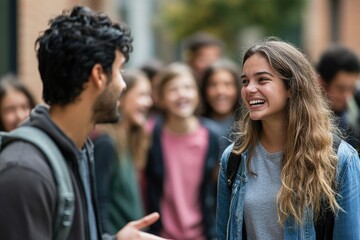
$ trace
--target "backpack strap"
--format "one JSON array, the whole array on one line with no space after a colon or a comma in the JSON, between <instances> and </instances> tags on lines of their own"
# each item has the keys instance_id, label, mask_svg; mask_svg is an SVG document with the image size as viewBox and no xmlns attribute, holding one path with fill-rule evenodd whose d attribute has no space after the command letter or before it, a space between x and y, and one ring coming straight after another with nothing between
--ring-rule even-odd
<instances>
[{"instance_id":1,"label":"backpack strap","mask_svg":"<svg viewBox=\"0 0 360 240\"><path fill-rule=\"evenodd\" d=\"M53 240L63 240L67 239L73 219L74 211L74 193L71 178L64 158L57 146L49 136L38 128L27 126L22 126L4 135L3 136L1 149L11 142L16 141L25 141L32 144L40 150L45 156L49 165L52 170L57 188L57 210L53 228Z\"/></svg>"},{"instance_id":2,"label":"backpack strap","mask_svg":"<svg viewBox=\"0 0 360 240\"><path fill-rule=\"evenodd\" d=\"M321 208L323 209L318 220L314 223L316 234L316 239L319 240L331 240L333 239L334 219L334 215L330 208L329 210L325 202L322 202L322 206ZM333 148L336 153L338 152L338 149L341 142L341 138L337 135L333 133Z\"/></svg>"},{"instance_id":3,"label":"backpack strap","mask_svg":"<svg viewBox=\"0 0 360 240\"><path fill-rule=\"evenodd\" d=\"M227 167L227 173L226 171L227 179L227 183L230 190L232 189L232 186L234 181L236 177L236 173L237 173L239 167L242 160L242 155L235 154L232 149L229 157Z\"/></svg>"}]
</instances>

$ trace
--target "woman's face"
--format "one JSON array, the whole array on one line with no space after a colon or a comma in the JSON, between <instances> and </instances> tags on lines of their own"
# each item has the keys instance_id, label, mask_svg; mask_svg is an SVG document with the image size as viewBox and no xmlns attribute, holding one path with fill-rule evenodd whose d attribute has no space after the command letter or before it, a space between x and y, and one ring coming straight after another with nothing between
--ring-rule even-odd
<instances>
[{"instance_id":1,"label":"woman's face","mask_svg":"<svg viewBox=\"0 0 360 240\"><path fill-rule=\"evenodd\" d=\"M174 78L165 84L162 91L162 95L161 104L169 116L170 115L179 118L185 118L189 117L193 115L198 105L199 101L199 95L197 85L195 81L194 77L188 74L184 74Z\"/></svg>"},{"instance_id":2,"label":"woman's face","mask_svg":"<svg viewBox=\"0 0 360 240\"><path fill-rule=\"evenodd\" d=\"M219 69L213 73L209 80L206 90L206 98L213 111L213 116L211 117L222 119L220 118L225 118L232 114L234 106L239 99L237 99L237 85L233 76L230 72L224 69Z\"/></svg>"},{"instance_id":3,"label":"woman's face","mask_svg":"<svg viewBox=\"0 0 360 240\"><path fill-rule=\"evenodd\" d=\"M244 64L241 78L243 87L242 85L241 93L243 100L250 112L250 116L252 120L262 120L264 121L283 120L284 116L285 108L289 96L289 92L286 88L285 85L281 79L275 75L266 59L259 54L255 54L248 58Z\"/></svg>"},{"instance_id":4,"label":"woman's face","mask_svg":"<svg viewBox=\"0 0 360 240\"><path fill-rule=\"evenodd\" d=\"M135 84L131 89L127 90L122 99L120 105L122 117L123 119L127 119L132 125L136 125L141 126L145 123L147 119L147 115L149 110L152 105L151 90L151 85L148 79L144 78L140 78L142 79L137 80Z\"/></svg>"},{"instance_id":5,"label":"woman's face","mask_svg":"<svg viewBox=\"0 0 360 240\"><path fill-rule=\"evenodd\" d=\"M28 117L31 109L29 101L27 97L21 92L17 90L10 88L6 94L3 98L1 102L1 106L0 110L1 118L5 131L10 131L14 129L23 121Z\"/></svg>"}]
</instances>

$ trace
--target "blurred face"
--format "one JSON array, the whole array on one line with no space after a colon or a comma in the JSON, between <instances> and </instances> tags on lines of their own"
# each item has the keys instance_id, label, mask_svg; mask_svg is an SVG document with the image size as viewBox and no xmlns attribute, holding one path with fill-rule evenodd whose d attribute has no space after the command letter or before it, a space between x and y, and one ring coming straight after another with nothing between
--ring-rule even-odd
<instances>
[{"instance_id":1,"label":"blurred face","mask_svg":"<svg viewBox=\"0 0 360 240\"><path fill-rule=\"evenodd\" d=\"M271 69L269 64L265 58L257 54L255 54L248 58L244 64L241 78L243 86L241 90L241 93L243 100L250 112L250 116L252 120L273 121L283 121L284 117L285 108L289 94L282 80L274 75L276 74Z\"/></svg>"},{"instance_id":2,"label":"blurred face","mask_svg":"<svg viewBox=\"0 0 360 240\"><path fill-rule=\"evenodd\" d=\"M3 124L5 131L10 131L14 129L24 120L29 116L30 110L30 105L29 101L26 96L21 92L10 88L4 97L1 102L1 120Z\"/></svg>"},{"instance_id":3,"label":"blurred face","mask_svg":"<svg viewBox=\"0 0 360 240\"><path fill-rule=\"evenodd\" d=\"M199 102L199 97L198 92L197 85L194 78L190 75L184 74L185 75L178 76L166 83L163 89L161 103L162 101L162 106L166 111L168 115L173 117L180 118L187 118L193 116Z\"/></svg>"},{"instance_id":4,"label":"blurred face","mask_svg":"<svg viewBox=\"0 0 360 240\"><path fill-rule=\"evenodd\" d=\"M350 73L343 71L341 71L336 74L334 78L326 88L327 93L328 97L330 100L333 111L338 112L344 111L346 109L348 100L352 97L355 91L355 86L356 82L359 78L359 74L355 73Z\"/></svg>"},{"instance_id":5,"label":"blurred face","mask_svg":"<svg viewBox=\"0 0 360 240\"><path fill-rule=\"evenodd\" d=\"M213 114L215 118L225 118L232 114L234 106L237 100L237 86L234 78L231 73L224 69L220 69L213 74L209 79L209 82L206 91L206 97L209 104L214 112Z\"/></svg>"},{"instance_id":6,"label":"blurred face","mask_svg":"<svg viewBox=\"0 0 360 240\"><path fill-rule=\"evenodd\" d=\"M126 119L133 125L137 125L142 126L146 121L148 112L152 104L151 93L151 86L149 80L145 78L140 78L142 79L137 80L135 84L131 89L127 90L122 99L121 100L121 107L120 105L122 115L122 119Z\"/></svg>"},{"instance_id":7,"label":"blurred face","mask_svg":"<svg viewBox=\"0 0 360 240\"><path fill-rule=\"evenodd\" d=\"M125 60L125 58L120 51L116 51L116 56L114 61L112 65L112 72L110 81L101 95L97 99L94 105L94 114L93 118L96 123L114 123L118 121L120 116L119 109L120 101L120 97L122 93L125 89L126 85L121 74Z\"/></svg>"},{"instance_id":8,"label":"blurred face","mask_svg":"<svg viewBox=\"0 0 360 240\"><path fill-rule=\"evenodd\" d=\"M204 72L210 65L221 57L221 49L217 46L206 46L197 50L194 54L191 61L190 62L193 69L197 78L201 78Z\"/></svg>"}]
</instances>

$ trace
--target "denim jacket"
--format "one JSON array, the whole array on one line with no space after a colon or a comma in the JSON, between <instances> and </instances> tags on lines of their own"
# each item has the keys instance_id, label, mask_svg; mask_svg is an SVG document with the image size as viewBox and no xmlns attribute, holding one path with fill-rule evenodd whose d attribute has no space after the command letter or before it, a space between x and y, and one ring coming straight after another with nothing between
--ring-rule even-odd
<instances>
[{"instance_id":1,"label":"denim jacket","mask_svg":"<svg viewBox=\"0 0 360 240\"><path fill-rule=\"evenodd\" d=\"M338 150L338 156L339 160L337 168L336 178L338 189L338 195L337 200L342 210L335 216L335 220L333 234L333 239L340 240L344 239L349 240L360 240L360 162L358 154L348 143L342 140ZM233 184L231 191L228 186L226 172L228 159L233 147L232 143L224 152L221 159L218 181L217 209L216 218L216 226L217 236L219 240L239 240L243 239L243 227L244 221L243 217L244 205L244 198L247 179L247 175L244 161L242 161ZM305 211L305 221L301 226L295 225L291 217L285 221L284 232L284 240L315 240L315 230L311 211ZM247 150L242 155L245 160L247 156Z\"/></svg>"}]
</instances>

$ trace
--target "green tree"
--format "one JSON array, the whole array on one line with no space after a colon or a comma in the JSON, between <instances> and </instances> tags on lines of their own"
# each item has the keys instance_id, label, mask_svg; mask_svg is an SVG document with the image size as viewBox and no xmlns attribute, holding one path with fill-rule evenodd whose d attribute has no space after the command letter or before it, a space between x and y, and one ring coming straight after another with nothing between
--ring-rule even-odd
<instances>
[{"instance_id":1,"label":"green tree","mask_svg":"<svg viewBox=\"0 0 360 240\"><path fill-rule=\"evenodd\" d=\"M160 10L161 26L172 40L178 43L191 34L197 31L207 31L223 39L227 45L228 52L234 52L236 49L238 36L242 30L251 26L259 27L265 35L277 36L286 40L294 42L296 44L300 44L301 14L306 0L160 0Z\"/></svg>"}]
</instances>

